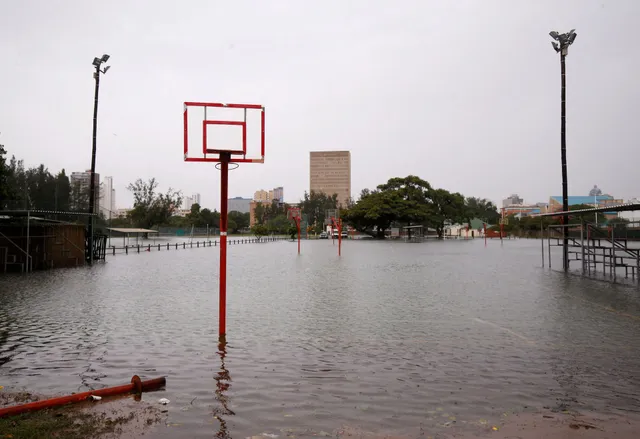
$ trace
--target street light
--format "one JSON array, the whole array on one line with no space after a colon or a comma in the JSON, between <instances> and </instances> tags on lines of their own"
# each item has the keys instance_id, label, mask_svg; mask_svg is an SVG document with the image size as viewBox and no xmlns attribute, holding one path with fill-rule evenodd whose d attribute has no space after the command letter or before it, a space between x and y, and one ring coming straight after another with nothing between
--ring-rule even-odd
<instances>
[{"instance_id":1,"label":"street light","mask_svg":"<svg viewBox=\"0 0 640 439\"><path fill-rule=\"evenodd\" d=\"M568 202L567 166L566 151L566 88L565 59L568 53L568 48L575 40L577 35L574 28L569 32L561 34L555 31L548 33L555 41L551 42L555 52L560 53L561 71L561 155L562 169L563 211L567 212L569 208ZM563 214L563 269L567 272L569 263L568 258L568 214Z\"/></svg>"},{"instance_id":2,"label":"street light","mask_svg":"<svg viewBox=\"0 0 640 439\"><path fill-rule=\"evenodd\" d=\"M109 70L110 66L106 66L101 70L101 65L107 62L110 57L107 53L100 58L95 57L92 64L95 68L94 76L95 82L94 108L93 123L93 130L92 151L90 177L89 211L88 230L89 237L87 261L92 265L94 256L93 248L94 246L94 223L95 203L95 173L96 151L97 129L97 122L98 100L100 73L104 74Z\"/></svg>"}]
</instances>

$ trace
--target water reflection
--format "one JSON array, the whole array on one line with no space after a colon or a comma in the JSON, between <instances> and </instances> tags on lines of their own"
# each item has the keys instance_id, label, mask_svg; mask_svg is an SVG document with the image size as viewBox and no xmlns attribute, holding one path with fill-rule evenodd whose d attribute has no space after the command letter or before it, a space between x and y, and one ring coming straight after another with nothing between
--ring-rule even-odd
<instances>
[{"instance_id":1,"label":"water reflection","mask_svg":"<svg viewBox=\"0 0 640 439\"><path fill-rule=\"evenodd\" d=\"M231 378L229 372L226 368L225 363L226 352L227 343L223 336L219 341L218 348L218 354L220 358L220 369L214 377L216 383L215 400L219 403L219 407L214 407L213 412L214 418L218 420L220 424L220 428L215 436L222 439L231 438L227 426L226 416L232 416L236 414L228 407L229 401L227 394L231 386Z\"/></svg>"}]
</instances>

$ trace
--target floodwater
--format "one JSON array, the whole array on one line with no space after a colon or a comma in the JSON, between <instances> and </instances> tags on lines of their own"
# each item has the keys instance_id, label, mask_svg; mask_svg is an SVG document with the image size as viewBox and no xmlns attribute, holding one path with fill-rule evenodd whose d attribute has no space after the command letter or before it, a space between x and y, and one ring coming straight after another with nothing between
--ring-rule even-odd
<instances>
[{"instance_id":1,"label":"floodwater","mask_svg":"<svg viewBox=\"0 0 640 439\"><path fill-rule=\"evenodd\" d=\"M505 414L545 408L553 410L585 410L601 413L640 413L640 289L591 280L542 268L540 240L489 241L486 248L482 240L431 242L416 244L400 242L346 241L340 259L331 240L302 242L302 255L296 255L296 245L290 241L230 246L227 346L217 345L218 247L114 256L94 267L0 277L0 385L45 394L62 394L127 383L134 373L146 378L167 376L167 390L142 397L155 405L161 396L169 399L167 422L150 437L245 437L263 434L306 436L334 435L347 428L392 435L432 435L447 428L497 424Z\"/></svg>"}]
</instances>

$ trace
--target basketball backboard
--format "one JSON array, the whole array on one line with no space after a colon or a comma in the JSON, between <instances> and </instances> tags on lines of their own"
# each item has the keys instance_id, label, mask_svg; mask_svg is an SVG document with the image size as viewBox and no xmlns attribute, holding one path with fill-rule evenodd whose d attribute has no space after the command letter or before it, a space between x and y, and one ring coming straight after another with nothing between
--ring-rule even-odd
<instances>
[{"instance_id":1,"label":"basketball backboard","mask_svg":"<svg viewBox=\"0 0 640 439\"><path fill-rule=\"evenodd\" d=\"M301 217L300 208L289 208L287 212L287 218L290 220L294 220L295 218L296 222Z\"/></svg>"},{"instance_id":2,"label":"basketball backboard","mask_svg":"<svg viewBox=\"0 0 640 439\"><path fill-rule=\"evenodd\" d=\"M332 219L337 220L340 216L340 214L339 209L327 209L325 212L325 225L331 225L332 223Z\"/></svg>"},{"instance_id":3,"label":"basketball backboard","mask_svg":"<svg viewBox=\"0 0 640 439\"><path fill-rule=\"evenodd\" d=\"M220 162L220 154L229 154L233 163L263 163L265 155L265 109L262 105L250 104L232 104L197 102L185 102L183 118L184 130L184 160L190 162Z\"/></svg>"}]
</instances>

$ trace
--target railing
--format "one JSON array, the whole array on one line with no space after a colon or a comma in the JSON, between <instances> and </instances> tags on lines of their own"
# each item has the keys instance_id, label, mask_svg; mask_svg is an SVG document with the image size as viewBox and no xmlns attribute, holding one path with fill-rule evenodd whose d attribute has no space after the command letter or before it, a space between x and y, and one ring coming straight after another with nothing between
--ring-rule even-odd
<instances>
[{"instance_id":1,"label":"railing","mask_svg":"<svg viewBox=\"0 0 640 439\"><path fill-rule=\"evenodd\" d=\"M123 254L136 253L166 250L172 250L213 247L219 247L219 241L215 240L207 240L205 241L196 241L167 243L161 244L138 244L119 247L113 246L108 247L107 254L111 256L118 254ZM227 239L227 245L237 245L255 243L273 242L278 241L289 240L289 237L275 237L247 238Z\"/></svg>"},{"instance_id":2,"label":"railing","mask_svg":"<svg viewBox=\"0 0 640 439\"><path fill-rule=\"evenodd\" d=\"M562 236L551 236L551 232L567 228L580 230L580 237L570 236L568 248L568 263L580 261L582 274L590 277L594 275L600 277L609 278L616 282L618 277L624 274L625 280L630 277L632 281L640 282L640 248L629 247L626 238L616 238L615 228L609 231L610 235L593 224L589 223L579 224L559 225L549 226L547 234L549 253L548 265L551 269L551 247L563 247ZM602 269L598 274L598 265L601 265ZM544 263L544 247L543 249L543 265ZM556 244L551 244L554 239ZM623 269L623 273L618 272Z\"/></svg>"}]
</instances>

